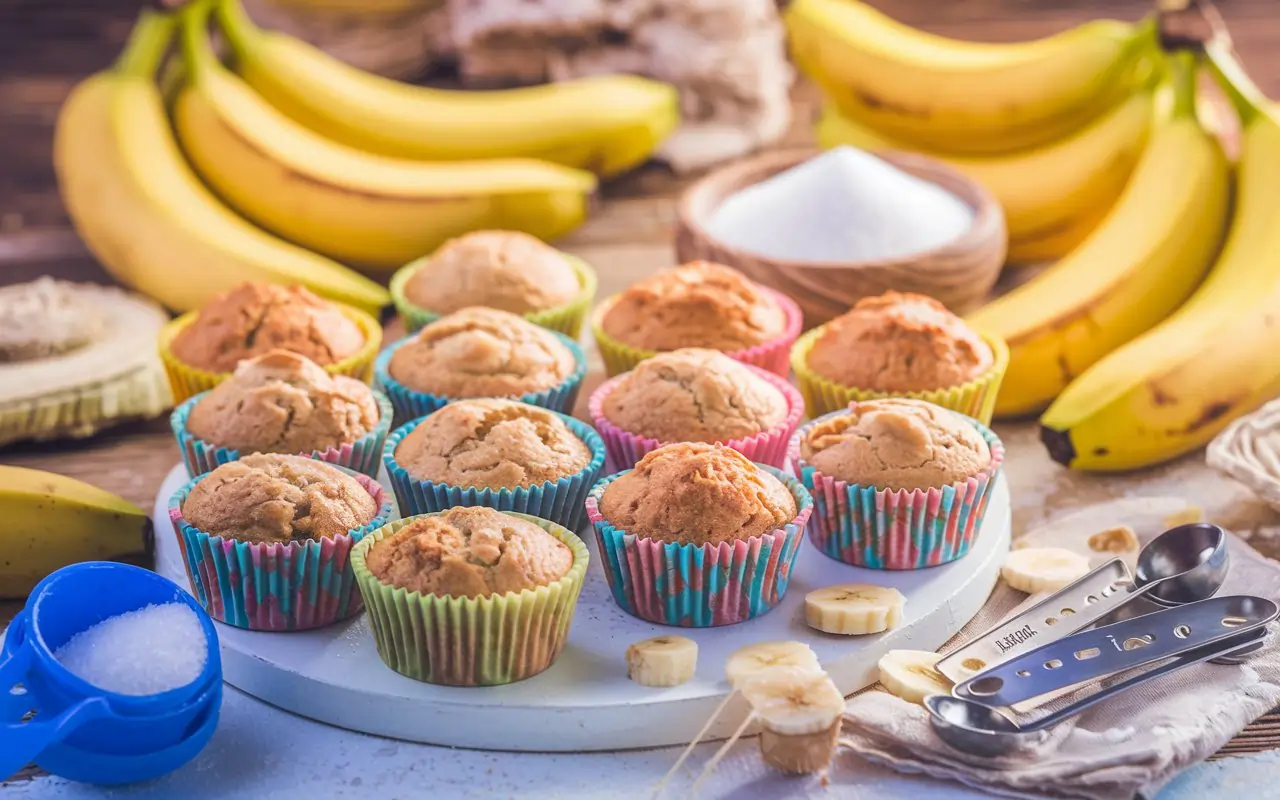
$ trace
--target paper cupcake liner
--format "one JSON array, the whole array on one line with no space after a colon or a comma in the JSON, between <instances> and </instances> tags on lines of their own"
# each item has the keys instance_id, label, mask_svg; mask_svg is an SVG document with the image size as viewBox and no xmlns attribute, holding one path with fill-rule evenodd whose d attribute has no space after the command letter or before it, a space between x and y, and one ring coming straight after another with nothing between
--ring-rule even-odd
<instances>
[{"instance_id":1,"label":"paper cupcake liner","mask_svg":"<svg viewBox=\"0 0 1280 800\"><path fill-rule=\"evenodd\" d=\"M397 423L401 423L427 415L441 408L457 398L415 391L405 386L390 375L389 366L392 357L398 349L414 339L416 335L410 335L393 344L381 353L376 360L374 369L375 386L387 394L394 408ZM574 341L562 333L552 332L570 351L575 359L575 369L562 383L549 389L523 394L512 399L564 413L571 413L586 374L587 362L581 347Z\"/></svg>"},{"instance_id":2,"label":"paper cupcake liner","mask_svg":"<svg viewBox=\"0 0 1280 800\"><path fill-rule=\"evenodd\" d=\"M792 348L790 361L810 417L814 418L830 412L847 408L850 403L889 397L905 397L923 400L976 419L984 425L990 424L998 392L1009 363L1009 351L1004 341L996 337L981 335L993 352L994 363L988 370L973 380L958 386L925 392L886 392L861 389L841 385L822 377L808 367L808 356L825 326L820 326L802 335Z\"/></svg>"},{"instance_id":3,"label":"paper cupcake liner","mask_svg":"<svg viewBox=\"0 0 1280 800\"><path fill-rule=\"evenodd\" d=\"M602 565L616 604L629 614L651 622L680 627L711 627L738 623L761 616L782 601L813 504L807 490L795 479L767 466L763 467L784 482L795 498L799 514L783 528L749 539L717 544L690 544L668 543L627 533L605 520L598 507L607 487L625 472L603 479L593 488L585 504L596 534Z\"/></svg>"},{"instance_id":4,"label":"paper cupcake liner","mask_svg":"<svg viewBox=\"0 0 1280 800\"><path fill-rule=\"evenodd\" d=\"M211 389L230 377L232 372L214 373L198 369L182 362L172 353L171 344L180 332L195 320L199 312L193 311L177 317L162 329L159 338L159 352L173 392L175 403L181 403L197 394ZM373 364L382 342L382 327L373 317L360 310L341 304L335 303L339 310L359 328L364 337L364 343L356 353L349 357L324 367L325 371L334 375L344 375L369 383L372 377Z\"/></svg>"},{"instance_id":5,"label":"paper cupcake liner","mask_svg":"<svg viewBox=\"0 0 1280 800\"><path fill-rule=\"evenodd\" d=\"M766 293L773 297L782 309L786 320L784 331L779 337L749 348L724 353L740 362L760 368L784 378L788 377L790 368L788 361L790 349L802 330L803 316L799 307L792 299L767 287L759 287ZM600 304L592 316L592 329L609 377L614 377L632 369L642 361L652 357L659 352L632 347L617 340L604 331L603 320L619 295L613 295Z\"/></svg>"},{"instance_id":6,"label":"paper cupcake liner","mask_svg":"<svg viewBox=\"0 0 1280 800\"><path fill-rule=\"evenodd\" d=\"M363 606L349 558L353 547L365 536L386 524L393 512L388 496L377 482L362 474L346 470L368 491L380 507L377 516L367 524L338 537L283 543L254 543L210 535L189 524L182 515L182 505L201 478L197 478L178 491L169 501L169 515L183 553L184 563L193 594L215 620L240 628L258 631L292 631L319 628L357 615Z\"/></svg>"},{"instance_id":7,"label":"paper cupcake liner","mask_svg":"<svg viewBox=\"0 0 1280 800\"><path fill-rule=\"evenodd\" d=\"M352 442L336 447L299 454L349 469L377 479L383 446L389 432L393 415L392 404L382 392L373 391L379 414L378 422L370 432ZM236 449L221 447L190 434L187 429L188 419L196 404L204 398L207 392L202 392L179 405L170 415L170 424L189 475L193 478L211 471L223 464L238 460L242 454Z\"/></svg>"},{"instance_id":8,"label":"paper cupcake liner","mask_svg":"<svg viewBox=\"0 0 1280 800\"><path fill-rule=\"evenodd\" d=\"M746 365L756 374L779 390L787 401L787 414L782 424L752 436L728 440L722 443L747 457L751 461L779 468L784 466L789 438L803 419L805 408L801 395L789 382L762 368ZM644 455L668 443L627 432L609 421L603 411L605 401L623 378L619 376L608 380L593 392L589 399L588 408L593 424L603 441L608 454L605 475L634 467Z\"/></svg>"},{"instance_id":9,"label":"paper cupcake liner","mask_svg":"<svg viewBox=\"0 0 1280 800\"><path fill-rule=\"evenodd\" d=\"M384 584L369 571L366 560L369 550L416 518L412 517L393 522L369 534L352 552L352 565L369 613L368 617L379 655L387 666L408 678L432 684L456 686L495 686L526 679L547 669L564 648L590 556L584 544L570 531L549 521L522 514L512 514L542 527L571 549L574 560L569 572L556 582L533 589L482 598L425 595Z\"/></svg>"},{"instance_id":10,"label":"paper cupcake liner","mask_svg":"<svg viewBox=\"0 0 1280 800\"><path fill-rule=\"evenodd\" d=\"M800 443L810 428L822 420L847 412L843 410L830 413L802 426L792 437L788 454L792 468L813 497L814 511L808 522L809 537L814 546L833 559L856 566L875 569L906 570L936 566L959 559L969 551L979 531L1006 452L1000 440L987 426L968 418L989 445L991 460L987 468L966 480L930 490L891 490L837 480L820 472L800 458Z\"/></svg>"},{"instance_id":11,"label":"paper cupcake liner","mask_svg":"<svg viewBox=\"0 0 1280 800\"><path fill-rule=\"evenodd\" d=\"M427 418L418 419L396 429L386 441L383 458L402 516L440 512L456 506L484 506L505 512L517 512L548 520L575 532L580 530L584 522L586 496L600 475L605 461L605 446L600 437L590 426L564 414L557 414L577 437L587 444L592 454L589 465L578 473L526 488L493 490L486 488L466 487L415 479L395 460L395 452L401 441Z\"/></svg>"},{"instance_id":12,"label":"paper cupcake liner","mask_svg":"<svg viewBox=\"0 0 1280 800\"><path fill-rule=\"evenodd\" d=\"M574 268L581 290L570 302L561 305L524 314L525 319L537 325L566 335L577 340L581 334L582 328L596 293L598 280L594 269L585 261L566 253L560 253ZM408 332L413 333L441 316L411 302L404 294L404 288L410 278L430 256L410 263L396 272L390 281L389 288L396 309Z\"/></svg>"}]
</instances>

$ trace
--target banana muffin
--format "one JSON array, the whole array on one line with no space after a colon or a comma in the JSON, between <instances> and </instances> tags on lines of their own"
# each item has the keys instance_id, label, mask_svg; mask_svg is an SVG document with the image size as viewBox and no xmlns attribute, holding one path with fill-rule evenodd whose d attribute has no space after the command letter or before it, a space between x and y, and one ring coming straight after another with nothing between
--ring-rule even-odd
<instances>
[{"instance_id":1,"label":"banana muffin","mask_svg":"<svg viewBox=\"0 0 1280 800\"><path fill-rule=\"evenodd\" d=\"M378 504L368 490L348 474L331 465L301 456L274 454L255 454L220 466L197 482L181 506L181 514L190 525L207 534L242 541L263 543L311 540L341 536L372 521L379 512Z\"/></svg>"},{"instance_id":2,"label":"banana muffin","mask_svg":"<svg viewBox=\"0 0 1280 800\"><path fill-rule=\"evenodd\" d=\"M946 486L972 477L988 467L992 457L988 444L971 422L955 413L926 402L907 398L886 398L851 404L847 412L837 413L815 423L801 435L800 452L801 459L824 475L848 483L894 490L925 490Z\"/></svg>"},{"instance_id":3,"label":"banana muffin","mask_svg":"<svg viewBox=\"0 0 1280 800\"><path fill-rule=\"evenodd\" d=\"M529 234L511 231L477 231L448 241L418 267L405 284L403 291L409 301L431 312L447 314L472 306L483 306L520 314L551 308L569 302L581 289L574 267L563 254Z\"/></svg>"}]
</instances>

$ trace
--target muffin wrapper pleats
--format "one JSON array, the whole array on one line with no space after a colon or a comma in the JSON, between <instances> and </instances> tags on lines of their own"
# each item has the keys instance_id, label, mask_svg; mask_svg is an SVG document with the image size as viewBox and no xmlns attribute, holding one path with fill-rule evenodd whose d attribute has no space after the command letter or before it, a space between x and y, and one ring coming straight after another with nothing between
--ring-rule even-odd
<instances>
[{"instance_id":1,"label":"muffin wrapper pleats","mask_svg":"<svg viewBox=\"0 0 1280 800\"><path fill-rule=\"evenodd\" d=\"M822 377L808 367L808 356L825 327L821 326L804 334L795 344L791 352L791 366L794 371L810 417L815 418L827 413L847 408L850 403L889 397L905 397L923 400L976 419L984 425L990 424L998 392L1009 363L1009 351L1004 341L996 337L980 334L992 351L995 361L988 370L969 382L949 388L920 392L888 392L868 390L845 386Z\"/></svg>"},{"instance_id":2,"label":"muffin wrapper pleats","mask_svg":"<svg viewBox=\"0 0 1280 800\"><path fill-rule=\"evenodd\" d=\"M343 536L285 543L255 543L214 536L197 529L183 518L181 507L201 477L181 488L169 501L169 514L183 555L184 563L193 594L213 618L228 625L255 631L295 631L322 627L354 616L364 608L349 558L353 547L370 532L384 526L393 514L389 497L377 482L362 474L347 470L370 494L380 507L376 518Z\"/></svg>"},{"instance_id":3,"label":"muffin wrapper pleats","mask_svg":"<svg viewBox=\"0 0 1280 800\"><path fill-rule=\"evenodd\" d=\"M569 572L557 582L516 593L480 598L426 595L386 585L370 572L366 560L370 548L414 520L410 517L391 523L368 535L352 553L353 569L369 613L369 621L381 660L390 668L407 677L427 683L456 686L494 686L526 679L547 669L564 649L589 559L587 548L571 531L546 520L522 514L514 514L543 528L571 548L574 560Z\"/></svg>"},{"instance_id":4,"label":"muffin wrapper pleats","mask_svg":"<svg viewBox=\"0 0 1280 800\"><path fill-rule=\"evenodd\" d=\"M377 477L383 447L390 429L393 413L390 401L382 392L374 391L380 418L371 431L353 442L319 451L299 454L358 472L373 478ZM194 407L207 394L202 392L184 402L173 411L170 418L171 427L189 475L195 477L211 471L223 464L238 460L242 454L239 450L217 446L190 434L187 429L187 421Z\"/></svg>"},{"instance_id":5,"label":"muffin wrapper pleats","mask_svg":"<svg viewBox=\"0 0 1280 800\"><path fill-rule=\"evenodd\" d=\"M595 271L588 263L567 253L561 253L573 266L581 288L579 294L565 304L523 314L524 318L534 324L566 335L577 341L597 291L598 279ZM395 307L408 332L415 333L429 323L439 319L440 315L417 306L405 296L404 289L409 279L431 256L410 263L396 272L390 281L389 288Z\"/></svg>"},{"instance_id":6,"label":"muffin wrapper pleats","mask_svg":"<svg viewBox=\"0 0 1280 800\"><path fill-rule=\"evenodd\" d=\"M612 525L601 514L598 504L609 484L624 473L604 479L594 487L587 501L587 513L595 529L602 565L615 601L628 614L659 624L684 627L711 627L738 623L758 617L775 607L785 595L812 505L808 491L793 478L771 468L763 467L784 482L797 501L798 515L784 527L756 537L717 544L680 544L638 537Z\"/></svg>"},{"instance_id":7,"label":"muffin wrapper pleats","mask_svg":"<svg viewBox=\"0 0 1280 800\"><path fill-rule=\"evenodd\" d=\"M570 431L587 445L593 455L586 468L577 473L530 487L494 490L486 488L464 487L413 478L395 459L395 450L408 434L425 421L424 417L397 428L386 441L383 458L401 513L406 516L439 512L458 506L484 506L505 512L516 512L551 521L574 532L579 531L584 523L586 497L600 475L605 463L605 446L600 437L591 427L567 415L558 414Z\"/></svg>"},{"instance_id":8,"label":"muffin wrapper pleats","mask_svg":"<svg viewBox=\"0 0 1280 800\"><path fill-rule=\"evenodd\" d=\"M405 386L391 376L389 369L391 358L398 349L414 339L415 335L410 335L390 346L379 355L375 364L375 386L387 394L394 408L397 425L429 414L443 407L456 398L415 391ZM511 398L527 403L567 414L572 412L587 370L586 358L580 346L566 335L552 331L554 335L569 349L575 360L575 369L563 382L548 389Z\"/></svg>"},{"instance_id":9,"label":"muffin wrapper pleats","mask_svg":"<svg viewBox=\"0 0 1280 800\"><path fill-rule=\"evenodd\" d=\"M177 317L162 329L159 336L159 352L170 382L175 402L181 403L200 393L211 389L231 377L232 373L214 373L198 369L181 362L172 351L171 344L178 334L196 319L199 311L192 311ZM349 357L324 367L329 374L353 377L368 384L372 378L374 361L381 346L383 333L381 325L371 316L355 308L335 303L342 313L359 328L364 337L364 343L356 353Z\"/></svg>"},{"instance_id":10,"label":"muffin wrapper pleats","mask_svg":"<svg viewBox=\"0 0 1280 800\"><path fill-rule=\"evenodd\" d=\"M837 480L816 470L800 457L800 443L810 426L844 411L837 411L806 424L793 435L788 452L792 468L812 495L815 509L807 524L810 541L827 556L852 565L874 569L907 570L936 566L956 560L968 553L979 532L1004 459L1005 449L998 437L984 425L970 419L989 446L992 459L985 470L967 479L943 487L924 490L891 490Z\"/></svg>"},{"instance_id":11,"label":"muffin wrapper pleats","mask_svg":"<svg viewBox=\"0 0 1280 800\"><path fill-rule=\"evenodd\" d=\"M798 305L789 297L766 287L759 287L766 293L773 297L782 309L786 321L784 331L779 337L745 349L724 353L740 362L763 369L786 379L790 372L789 351L802 330L803 315ZM603 320L617 299L615 295L608 298L598 306L592 317L593 333L609 376L614 377L632 369L642 361L654 356L658 352L630 346L615 339L604 331Z\"/></svg>"},{"instance_id":12,"label":"muffin wrapper pleats","mask_svg":"<svg viewBox=\"0 0 1280 800\"><path fill-rule=\"evenodd\" d=\"M748 365L757 375L771 384L783 394L787 404L787 414L782 424L752 436L725 441L725 445L746 456L751 461L779 468L783 468L789 439L803 418L805 409L801 395L789 382L766 370ZM623 377L619 376L605 382L592 393L588 406L590 417L607 450L606 475L634 467L644 455L662 446L664 442L630 433L618 427L608 420L604 413L604 403Z\"/></svg>"}]
</instances>

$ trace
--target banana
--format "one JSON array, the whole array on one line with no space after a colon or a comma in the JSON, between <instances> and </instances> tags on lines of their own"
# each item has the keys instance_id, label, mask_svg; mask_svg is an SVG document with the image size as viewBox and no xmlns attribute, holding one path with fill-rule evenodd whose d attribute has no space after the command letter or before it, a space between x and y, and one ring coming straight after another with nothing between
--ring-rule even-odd
<instances>
[{"instance_id":1,"label":"banana","mask_svg":"<svg viewBox=\"0 0 1280 800\"><path fill-rule=\"evenodd\" d=\"M1090 570L1089 560L1082 555L1066 549L1049 547L1027 547L1010 551L1001 567L1001 576L1010 587L1028 594L1057 591L1087 574Z\"/></svg>"},{"instance_id":2,"label":"banana","mask_svg":"<svg viewBox=\"0 0 1280 800\"><path fill-rule=\"evenodd\" d=\"M785 670L752 680L741 689L761 727L760 749L765 762L787 774L805 774L819 771L830 765L845 708L845 700L829 676L801 671Z\"/></svg>"},{"instance_id":3,"label":"banana","mask_svg":"<svg viewBox=\"0 0 1280 800\"><path fill-rule=\"evenodd\" d=\"M925 697L935 694L950 694L952 683L934 668L940 657L937 653L909 650L891 650L882 657L878 663L880 681L884 688L896 696L909 702L922 704Z\"/></svg>"},{"instance_id":4,"label":"banana","mask_svg":"<svg viewBox=\"0 0 1280 800\"><path fill-rule=\"evenodd\" d=\"M136 561L152 550L151 526L147 514L140 508L115 495L74 479L38 470L0 465L0 550L0 598L23 598L44 577L62 567L83 561L122 559Z\"/></svg>"},{"instance_id":5,"label":"banana","mask_svg":"<svg viewBox=\"0 0 1280 800\"><path fill-rule=\"evenodd\" d=\"M124 53L113 68L86 79L75 88L59 113L55 131L54 163L63 200L78 232L109 272L126 284L179 311L197 309L214 296L245 280L303 284L317 293L374 313L390 301L385 288L337 263L280 240L256 228L222 205L201 183L184 160L171 131L153 75L173 36L174 18L144 10Z\"/></svg>"},{"instance_id":6,"label":"banana","mask_svg":"<svg viewBox=\"0 0 1280 800\"><path fill-rule=\"evenodd\" d=\"M1102 530L1089 536L1087 542L1089 549L1094 552L1112 554L1135 553L1140 549L1140 543L1136 534L1132 528L1126 525L1120 525Z\"/></svg>"},{"instance_id":7,"label":"banana","mask_svg":"<svg viewBox=\"0 0 1280 800\"><path fill-rule=\"evenodd\" d=\"M898 626L901 622L905 598L897 589L865 584L845 584L826 587L809 592L805 598L805 620L810 627L826 633L849 635L860 635L878 633Z\"/></svg>"},{"instance_id":8,"label":"banana","mask_svg":"<svg viewBox=\"0 0 1280 800\"><path fill-rule=\"evenodd\" d=\"M1110 20L1094 21L1047 39L1013 44L989 44L957 41L924 33L892 20L859 0L796 0L787 7L785 20L792 53L798 65L848 117L878 132L923 147L951 153L1002 153L1033 147L1066 137L1127 96L1152 74L1156 47L1155 18L1133 25Z\"/></svg>"},{"instance_id":9,"label":"banana","mask_svg":"<svg viewBox=\"0 0 1280 800\"><path fill-rule=\"evenodd\" d=\"M1201 127L1194 113L1194 57L1186 53L1176 58L1173 105L1168 117L1157 121L1151 139L1124 191L1102 224L1076 250L1036 277L967 317L970 325L1008 342L1011 361L996 402L995 415L1005 417L1042 411L1074 378L1107 355L1162 321L1188 298L1204 276L1218 251L1228 216L1229 169L1220 147Z\"/></svg>"},{"instance_id":10,"label":"banana","mask_svg":"<svg viewBox=\"0 0 1280 800\"><path fill-rule=\"evenodd\" d=\"M655 687L673 687L684 683L692 678L696 670L698 647L694 640L679 636L658 636L638 642L627 647L625 656L629 678L642 686Z\"/></svg>"},{"instance_id":11,"label":"banana","mask_svg":"<svg viewBox=\"0 0 1280 800\"><path fill-rule=\"evenodd\" d=\"M1280 229L1274 214L1280 203L1280 114L1245 75L1228 51L1216 44L1208 49L1209 63L1237 107L1243 123L1235 216L1224 250L1203 285L1173 316L1082 373L1041 417L1042 438L1053 458L1074 468L1104 471L1127 470L1164 462L1202 446L1235 419L1280 393L1280 323L1276 322L1280 299Z\"/></svg>"},{"instance_id":12,"label":"banana","mask_svg":"<svg viewBox=\"0 0 1280 800\"><path fill-rule=\"evenodd\" d=\"M485 92L458 92L405 84L355 69L297 38L257 29L237 0L219 0L218 19L233 54L237 73L281 112L326 137L369 152L396 157L430 160L463 160L508 157L530 157L590 170L606 177L642 164L680 122L678 92L668 84L629 75L592 77L535 87Z\"/></svg>"},{"instance_id":13,"label":"banana","mask_svg":"<svg viewBox=\"0 0 1280 800\"><path fill-rule=\"evenodd\" d=\"M791 669L817 674L822 672L817 656L807 644L793 641L755 643L739 649L730 655L725 667L726 676L731 686L739 689L746 683L775 669Z\"/></svg>"}]
</instances>

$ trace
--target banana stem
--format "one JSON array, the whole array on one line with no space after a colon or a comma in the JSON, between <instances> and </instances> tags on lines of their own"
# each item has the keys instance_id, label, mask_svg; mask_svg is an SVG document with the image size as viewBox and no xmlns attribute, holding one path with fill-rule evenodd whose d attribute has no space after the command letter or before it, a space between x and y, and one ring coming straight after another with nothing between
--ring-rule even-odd
<instances>
[{"instance_id":1,"label":"banana stem","mask_svg":"<svg viewBox=\"0 0 1280 800\"><path fill-rule=\"evenodd\" d=\"M1174 95L1172 114L1175 118L1196 115L1196 79L1198 56L1191 52L1181 51L1169 54L1167 58Z\"/></svg>"},{"instance_id":2,"label":"banana stem","mask_svg":"<svg viewBox=\"0 0 1280 800\"><path fill-rule=\"evenodd\" d=\"M194 81L199 79L204 71L209 59L213 57L212 49L208 37L208 23L212 7L210 0L197 0L181 12L180 42L186 68L189 72L189 79Z\"/></svg>"},{"instance_id":3,"label":"banana stem","mask_svg":"<svg viewBox=\"0 0 1280 800\"><path fill-rule=\"evenodd\" d=\"M170 14L145 9L140 14L123 51L114 64L112 69L123 74L154 77L171 44L177 20Z\"/></svg>"},{"instance_id":4,"label":"banana stem","mask_svg":"<svg viewBox=\"0 0 1280 800\"><path fill-rule=\"evenodd\" d=\"M1227 42L1219 40L1209 42L1205 47L1206 60L1210 71L1226 94L1239 115L1242 125L1246 127L1259 116L1265 115L1270 101L1243 68Z\"/></svg>"},{"instance_id":5,"label":"banana stem","mask_svg":"<svg viewBox=\"0 0 1280 800\"><path fill-rule=\"evenodd\" d=\"M246 41L259 33L258 29L245 11L243 6L239 0L213 0L215 7L214 11L219 28L225 36L228 45L235 54L239 55L245 47Z\"/></svg>"}]
</instances>

